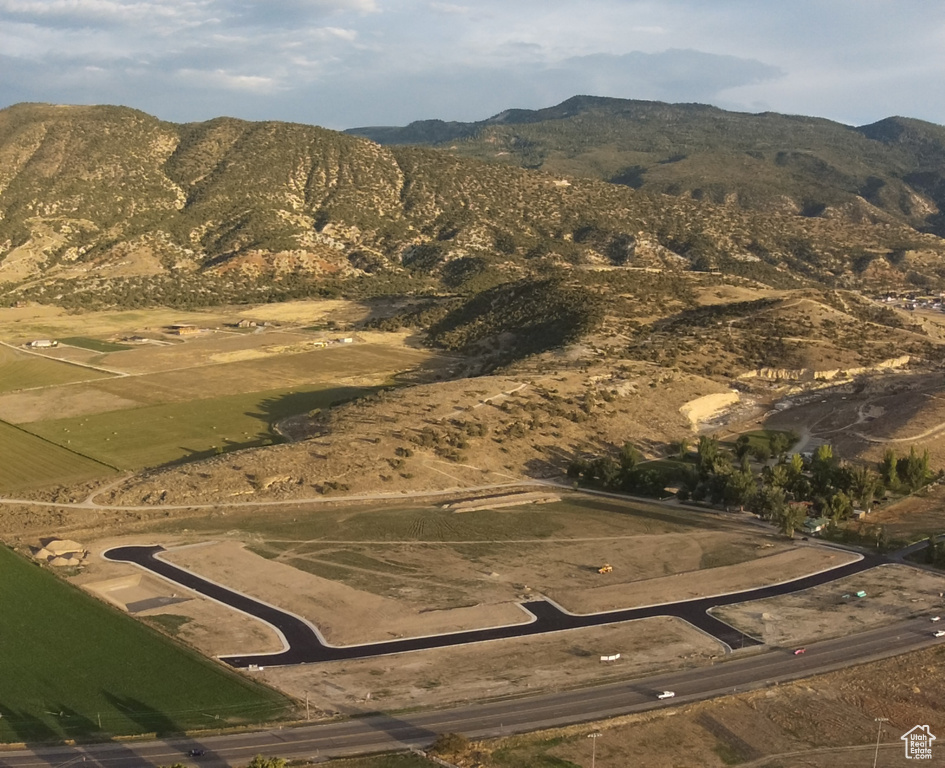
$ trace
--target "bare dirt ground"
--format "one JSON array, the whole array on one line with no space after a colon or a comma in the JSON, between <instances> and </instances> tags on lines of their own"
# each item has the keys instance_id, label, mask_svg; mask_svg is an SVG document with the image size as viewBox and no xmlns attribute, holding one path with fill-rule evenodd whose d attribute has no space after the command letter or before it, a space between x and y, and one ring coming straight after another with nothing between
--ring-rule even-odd
<instances>
[{"instance_id":1,"label":"bare dirt ground","mask_svg":"<svg viewBox=\"0 0 945 768\"><path fill-rule=\"evenodd\" d=\"M883 565L854 576L794 594L714 609L712 614L770 645L782 646L841 636L925 614L938 614L945 611L945 576L899 565ZM866 598L855 597L857 591L866 591Z\"/></svg>"},{"instance_id":2,"label":"bare dirt ground","mask_svg":"<svg viewBox=\"0 0 945 768\"><path fill-rule=\"evenodd\" d=\"M945 486L935 484L924 491L904 499L888 507L881 508L868 517L870 525L884 525L890 538L911 541L945 531Z\"/></svg>"},{"instance_id":3,"label":"bare dirt ground","mask_svg":"<svg viewBox=\"0 0 945 768\"><path fill-rule=\"evenodd\" d=\"M913 446L919 451L929 449L932 467L945 466L945 389L940 374L920 371L882 374L817 391L788 395L787 400L793 406L769 416L764 423L770 428L793 429L798 432L808 431L815 437L834 445L843 457L879 461L888 447L904 455Z\"/></svg>"},{"instance_id":4,"label":"bare dirt ground","mask_svg":"<svg viewBox=\"0 0 945 768\"><path fill-rule=\"evenodd\" d=\"M260 679L304 700L306 693L318 710L351 714L387 709L449 704L579 686L651 673L658 669L706 664L723 654L718 644L682 622L672 618L658 618L590 629L574 630L545 636L505 640L370 659L264 670ZM622 654L617 662L601 663L600 655Z\"/></svg>"},{"instance_id":5,"label":"bare dirt ground","mask_svg":"<svg viewBox=\"0 0 945 768\"><path fill-rule=\"evenodd\" d=\"M280 651L283 646L281 640L272 628L261 622L127 564L108 561L101 557L101 553L112 546L153 543L153 538L146 536L132 536L117 539L108 538L89 544L91 555L82 569L71 580L76 584L123 610L134 610L134 615L140 618L163 616L184 617L189 620L173 633L179 639L211 657L233 653ZM143 601L166 601L167 604L144 607Z\"/></svg>"},{"instance_id":6,"label":"bare dirt ground","mask_svg":"<svg viewBox=\"0 0 945 768\"><path fill-rule=\"evenodd\" d=\"M802 547L759 558L749 562L634 582L630 585L624 584L580 590L551 590L549 596L573 612L585 613L656 604L669 601L716 595L785 581L854 560L855 556L849 553L821 548Z\"/></svg>"},{"instance_id":7,"label":"bare dirt ground","mask_svg":"<svg viewBox=\"0 0 945 768\"><path fill-rule=\"evenodd\" d=\"M255 555L236 542L221 542L204 546L172 550L166 556L167 560L312 621L330 644L357 644L407 636L416 636L526 622L529 617L515 603L473 605L440 611L428 611L410 606L408 602L371 594Z\"/></svg>"}]
</instances>

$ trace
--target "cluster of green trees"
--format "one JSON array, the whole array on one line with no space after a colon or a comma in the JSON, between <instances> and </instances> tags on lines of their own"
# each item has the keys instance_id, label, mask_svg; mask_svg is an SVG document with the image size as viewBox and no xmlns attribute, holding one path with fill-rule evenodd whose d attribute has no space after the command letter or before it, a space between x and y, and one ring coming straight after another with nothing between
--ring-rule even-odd
<instances>
[{"instance_id":1,"label":"cluster of green trees","mask_svg":"<svg viewBox=\"0 0 945 768\"><path fill-rule=\"evenodd\" d=\"M736 441L733 450L726 449L708 435L700 437L694 456L689 456L685 440L676 446L682 461L656 464L641 463L641 454L631 443L625 444L616 457L605 455L589 460L577 459L568 466L568 475L581 483L610 490L657 496L664 495L667 483L677 483L679 500L707 501L718 506L746 508L763 519L775 522L786 535L792 535L809 514L825 517L835 524L850 517L856 507L869 512L875 500L887 492L914 492L933 480L928 451L919 454L913 446L907 455L899 456L890 448L876 469L839 460L830 445L821 445L807 462L797 453L788 457L786 452L796 439L795 435L773 431L766 443L743 436Z\"/></svg>"}]
</instances>

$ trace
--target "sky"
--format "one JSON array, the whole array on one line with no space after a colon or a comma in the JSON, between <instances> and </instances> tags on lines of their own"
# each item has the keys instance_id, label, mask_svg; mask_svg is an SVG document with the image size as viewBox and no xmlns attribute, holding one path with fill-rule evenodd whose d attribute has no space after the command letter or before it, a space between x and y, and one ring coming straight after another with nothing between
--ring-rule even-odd
<instances>
[{"instance_id":1,"label":"sky","mask_svg":"<svg viewBox=\"0 0 945 768\"><path fill-rule=\"evenodd\" d=\"M173 122L193 122L224 115L253 120L289 120L337 129L374 125L402 125L417 119L479 120L511 108L542 108L579 94L678 102L698 102L740 111L771 111L819 116L858 126L896 114L945 124L945 3L940 0L0 0L0 108L22 101L131 106Z\"/></svg>"}]
</instances>

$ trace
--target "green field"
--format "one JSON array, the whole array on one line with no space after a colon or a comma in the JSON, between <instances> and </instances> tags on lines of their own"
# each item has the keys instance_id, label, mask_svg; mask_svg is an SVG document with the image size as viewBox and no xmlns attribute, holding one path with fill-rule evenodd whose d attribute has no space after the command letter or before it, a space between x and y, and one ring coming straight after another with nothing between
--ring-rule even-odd
<instances>
[{"instance_id":1,"label":"green field","mask_svg":"<svg viewBox=\"0 0 945 768\"><path fill-rule=\"evenodd\" d=\"M125 345L112 342L108 342L92 338L79 336L75 337L60 338L59 341L64 344L84 349L105 353L125 350L134 348L128 345Z\"/></svg>"},{"instance_id":2,"label":"green field","mask_svg":"<svg viewBox=\"0 0 945 768\"><path fill-rule=\"evenodd\" d=\"M372 390L350 387L326 388L304 391L282 389L155 405L72 418L31 423L25 426L30 432L124 470L131 470L211 455L216 452L257 446L281 441L271 429L271 423L288 416L327 406L337 401L349 399Z\"/></svg>"},{"instance_id":3,"label":"green field","mask_svg":"<svg viewBox=\"0 0 945 768\"><path fill-rule=\"evenodd\" d=\"M0 603L3 607L2 652L0 656L0 739L4 742L46 742L104 734L175 733L191 729L270 720L288 713L292 706L287 699L195 654L65 583L7 549L0 546Z\"/></svg>"},{"instance_id":4,"label":"green field","mask_svg":"<svg viewBox=\"0 0 945 768\"><path fill-rule=\"evenodd\" d=\"M4 422L0 422L0 492L53 484L72 484L115 473L114 469L84 456L35 436Z\"/></svg>"},{"instance_id":5,"label":"green field","mask_svg":"<svg viewBox=\"0 0 945 768\"><path fill-rule=\"evenodd\" d=\"M713 528L715 522L698 513L667 509L636 501L626 502L589 498L573 497L558 502L462 514L436 507L394 506L334 509L320 508L316 514L300 515L295 511L269 510L265 516L253 511L228 513L225 522L203 516L168 522L168 530L179 530L182 525L193 531L209 535L237 528L251 534L260 543L257 548L279 551L308 541L317 550L319 540L353 542L357 541L452 542L503 542L579 536L655 535ZM303 554L308 548L303 545L297 550ZM163 523L154 530L163 530Z\"/></svg>"},{"instance_id":6,"label":"green field","mask_svg":"<svg viewBox=\"0 0 945 768\"><path fill-rule=\"evenodd\" d=\"M105 378L110 374L75 365L37 356L0 346L0 393L33 388L59 385L74 382Z\"/></svg>"}]
</instances>

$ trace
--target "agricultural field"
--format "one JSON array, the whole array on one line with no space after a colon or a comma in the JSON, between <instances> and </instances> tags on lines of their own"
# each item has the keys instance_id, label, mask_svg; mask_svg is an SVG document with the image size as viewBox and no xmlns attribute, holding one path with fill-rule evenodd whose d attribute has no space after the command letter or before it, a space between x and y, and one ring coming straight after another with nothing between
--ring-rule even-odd
<instances>
[{"instance_id":1,"label":"agricultural field","mask_svg":"<svg viewBox=\"0 0 945 768\"><path fill-rule=\"evenodd\" d=\"M0 345L0 393L20 390L54 386L105 378L110 375L105 372L46 358Z\"/></svg>"},{"instance_id":2,"label":"agricultural field","mask_svg":"<svg viewBox=\"0 0 945 768\"><path fill-rule=\"evenodd\" d=\"M82 349L103 353L120 351L130 348L126 345L80 336L57 339L62 343Z\"/></svg>"},{"instance_id":3,"label":"agricultural field","mask_svg":"<svg viewBox=\"0 0 945 768\"><path fill-rule=\"evenodd\" d=\"M23 428L22 434L3 429L4 450L32 457L36 450L16 448L15 436L26 446L41 444L34 437L42 438L53 454L21 471L0 474L0 489L69 483L95 476L86 465L100 462L125 471L199 458L232 450L284 441L274 425L281 420L350 399L384 386L393 386L429 364L438 365L430 352L406 345L402 336L370 334L348 344L336 343L342 332L313 333L291 326L258 325L249 333L236 332L235 322L254 309L242 307L232 312L170 314L166 311L99 313L69 317L39 307L0 311L0 328L10 339L46 337L63 342L39 355L0 345L0 420ZM296 317L300 323L322 320L332 307L339 317L366 312L342 302L296 302L279 310L280 323ZM184 320L202 329L192 337L182 338L165 335L168 325ZM68 454L53 447L88 457L81 466L61 465ZM129 346L114 340L135 336L153 341ZM266 308L259 308L261 315L273 314Z\"/></svg>"},{"instance_id":4,"label":"agricultural field","mask_svg":"<svg viewBox=\"0 0 945 768\"><path fill-rule=\"evenodd\" d=\"M78 483L96 478L115 474L115 468L26 432L14 426L0 422L0 492L11 492L53 482L64 484Z\"/></svg>"},{"instance_id":5,"label":"agricultural field","mask_svg":"<svg viewBox=\"0 0 945 768\"><path fill-rule=\"evenodd\" d=\"M130 470L207 456L228 451L280 442L281 438L271 429L274 422L294 414L328 406L335 402L352 398L369 390L355 387L326 387L307 391L281 389L140 407L70 418L28 423L24 428L48 441L68 447L123 470Z\"/></svg>"},{"instance_id":6,"label":"agricultural field","mask_svg":"<svg viewBox=\"0 0 945 768\"><path fill-rule=\"evenodd\" d=\"M66 584L8 549L0 547L0 602L4 607L4 638L0 666L3 689L0 704L0 742L54 742L91 736L149 733L167 734L200 727L262 722L290 713L293 703L269 690L251 683L167 639Z\"/></svg>"}]
</instances>

